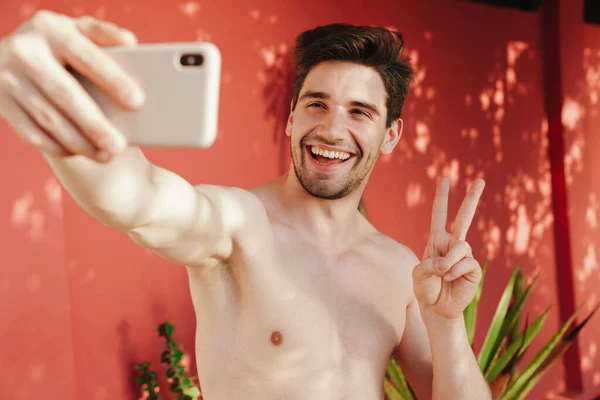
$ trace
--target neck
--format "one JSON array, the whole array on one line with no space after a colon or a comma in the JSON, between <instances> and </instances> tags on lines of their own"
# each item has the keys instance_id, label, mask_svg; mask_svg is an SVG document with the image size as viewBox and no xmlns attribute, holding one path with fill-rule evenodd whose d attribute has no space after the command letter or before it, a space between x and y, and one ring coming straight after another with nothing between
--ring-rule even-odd
<instances>
[{"instance_id":1,"label":"neck","mask_svg":"<svg viewBox=\"0 0 600 400\"><path fill-rule=\"evenodd\" d=\"M363 217L358 213L358 207L364 187L364 183L353 192L342 198L334 200L321 199L308 193L300 183L292 166L287 173L278 180L278 201L288 219L293 220L295 229L301 229L316 241L334 244L348 243L348 239L356 235Z\"/></svg>"}]
</instances>

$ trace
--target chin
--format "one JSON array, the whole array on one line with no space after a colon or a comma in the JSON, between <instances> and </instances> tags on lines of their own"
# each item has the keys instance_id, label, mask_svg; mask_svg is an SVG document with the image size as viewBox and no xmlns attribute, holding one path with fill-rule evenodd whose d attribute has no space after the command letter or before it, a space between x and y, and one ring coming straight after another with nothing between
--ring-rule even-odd
<instances>
[{"instance_id":1,"label":"chin","mask_svg":"<svg viewBox=\"0 0 600 400\"><path fill-rule=\"evenodd\" d=\"M295 169L296 176L301 185L307 193L317 198L328 200L337 200L345 197L352 193L359 185L352 182L341 182L340 178L336 179L332 177L325 179L316 177L308 171Z\"/></svg>"}]
</instances>

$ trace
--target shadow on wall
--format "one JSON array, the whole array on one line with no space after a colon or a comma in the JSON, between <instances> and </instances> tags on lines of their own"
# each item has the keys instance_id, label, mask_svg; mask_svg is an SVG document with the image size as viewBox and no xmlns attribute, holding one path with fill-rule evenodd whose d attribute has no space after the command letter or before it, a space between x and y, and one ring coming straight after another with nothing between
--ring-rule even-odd
<instances>
[{"instance_id":1,"label":"shadow on wall","mask_svg":"<svg viewBox=\"0 0 600 400\"><path fill-rule=\"evenodd\" d=\"M273 142L279 145L279 160L278 165L280 173L284 173L289 166L290 158L289 142L288 138L285 134L285 129L291 108L291 101L293 96L295 72L293 53L293 49L283 43L278 46L272 46L261 51L265 67L259 74L259 80L263 83L262 94L266 104L265 118L274 120L273 135Z\"/></svg>"},{"instance_id":2,"label":"shadow on wall","mask_svg":"<svg viewBox=\"0 0 600 400\"><path fill-rule=\"evenodd\" d=\"M123 371L122 381L128 383L127 388L128 398L135 399L139 397L139 390L136 385L136 373L134 368L137 363L137 358L134 350L135 346L130 337L130 323L122 319L117 328L120 345L121 366Z\"/></svg>"}]
</instances>

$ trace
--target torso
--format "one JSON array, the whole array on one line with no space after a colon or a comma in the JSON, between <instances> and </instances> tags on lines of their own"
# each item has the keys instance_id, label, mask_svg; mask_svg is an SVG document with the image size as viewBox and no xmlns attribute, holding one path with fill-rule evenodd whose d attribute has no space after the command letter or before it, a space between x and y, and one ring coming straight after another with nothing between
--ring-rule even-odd
<instances>
[{"instance_id":1,"label":"torso","mask_svg":"<svg viewBox=\"0 0 600 400\"><path fill-rule=\"evenodd\" d=\"M226 265L217 261L202 268L189 269L191 291L197 318L196 350L198 373L206 400L255 399L265 400L352 399L383 399L383 382L387 365L404 329L405 311L410 295L410 266L403 265L403 247L372 229L361 235L346 250L334 253L313 241L300 237L282 220L282 216L267 209L268 228L255 227L255 234L245 240L243 247L235 250L236 257Z\"/></svg>"}]
</instances>

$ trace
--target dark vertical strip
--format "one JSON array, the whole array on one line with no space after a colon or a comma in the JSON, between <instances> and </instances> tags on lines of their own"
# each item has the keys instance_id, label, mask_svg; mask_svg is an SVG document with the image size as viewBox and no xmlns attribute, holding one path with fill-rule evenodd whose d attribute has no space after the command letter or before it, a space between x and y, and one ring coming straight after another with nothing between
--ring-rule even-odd
<instances>
[{"instance_id":1,"label":"dark vertical strip","mask_svg":"<svg viewBox=\"0 0 600 400\"><path fill-rule=\"evenodd\" d=\"M549 129L549 157L552 180L552 199L554 215L554 228L556 272L560 306L560 316L563 323L575 312L575 298L568 212L567 191L564 166L564 141L561 115L563 103L563 75L561 65L563 61L561 57L560 18L558 0L548 0L543 3L541 10L541 33L543 57L543 77L545 105ZM570 392L580 392L583 388L578 341L564 354L563 361L565 368L566 390ZM564 40L561 44L568 45L568 41Z\"/></svg>"}]
</instances>

